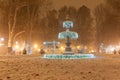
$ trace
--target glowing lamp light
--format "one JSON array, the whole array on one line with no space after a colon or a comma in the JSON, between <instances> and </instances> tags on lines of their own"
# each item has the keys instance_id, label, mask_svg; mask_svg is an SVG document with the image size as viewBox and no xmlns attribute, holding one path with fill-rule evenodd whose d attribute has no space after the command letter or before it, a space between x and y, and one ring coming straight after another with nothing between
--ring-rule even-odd
<instances>
[{"instance_id":1,"label":"glowing lamp light","mask_svg":"<svg viewBox=\"0 0 120 80\"><path fill-rule=\"evenodd\" d=\"M106 52L110 53L114 51L115 49L116 48L111 45L110 45L106 48Z\"/></svg>"},{"instance_id":2,"label":"glowing lamp light","mask_svg":"<svg viewBox=\"0 0 120 80\"><path fill-rule=\"evenodd\" d=\"M40 52L40 49L38 49L38 52Z\"/></svg>"},{"instance_id":3,"label":"glowing lamp light","mask_svg":"<svg viewBox=\"0 0 120 80\"><path fill-rule=\"evenodd\" d=\"M95 50L91 50L88 52L93 53L95 52Z\"/></svg>"},{"instance_id":4,"label":"glowing lamp light","mask_svg":"<svg viewBox=\"0 0 120 80\"><path fill-rule=\"evenodd\" d=\"M17 44L18 44L18 41L14 42Z\"/></svg>"},{"instance_id":5,"label":"glowing lamp light","mask_svg":"<svg viewBox=\"0 0 120 80\"><path fill-rule=\"evenodd\" d=\"M0 44L0 46L3 46L5 44Z\"/></svg>"},{"instance_id":6,"label":"glowing lamp light","mask_svg":"<svg viewBox=\"0 0 120 80\"><path fill-rule=\"evenodd\" d=\"M80 49L80 46L77 46L77 49Z\"/></svg>"},{"instance_id":7,"label":"glowing lamp light","mask_svg":"<svg viewBox=\"0 0 120 80\"><path fill-rule=\"evenodd\" d=\"M61 50L64 50L64 47L60 47Z\"/></svg>"},{"instance_id":8,"label":"glowing lamp light","mask_svg":"<svg viewBox=\"0 0 120 80\"><path fill-rule=\"evenodd\" d=\"M24 48L19 49L22 51L23 51Z\"/></svg>"},{"instance_id":9,"label":"glowing lamp light","mask_svg":"<svg viewBox=\"0 0 120 80\"><path fill-rule=\"evenodd\" d=\"M18 49L19 47L20 46L16 45L15 48Z\"/></svg>"},{"instance_id":10,"label":"glowing lamp light","mask_svg":"<svg viewBox=\"0 0 120 80\"><path fill-rule=\"evenodd\" d=\"M34 48L38 48L38 45L36 44L35 43Z\"/></svg>"},{"instance_id":11,"label":"glowing lamp light","mask_svg":"<svg viewBox=\"0 0 120 80\"><path fill-rule=\"evenodd\" d=\"M112 51L113 51L116 49L114 48L109 49Z\"/></svg>"},{"instance_id":12,"label":"glowing lamp light","mask_svg":"<svg viewBox=\"0 0 120 80\"><path fill-rule=\"evenodd\" d=\"M2 38L0 40L3 41L6 39Z\"/></svg>"}]
</instances>

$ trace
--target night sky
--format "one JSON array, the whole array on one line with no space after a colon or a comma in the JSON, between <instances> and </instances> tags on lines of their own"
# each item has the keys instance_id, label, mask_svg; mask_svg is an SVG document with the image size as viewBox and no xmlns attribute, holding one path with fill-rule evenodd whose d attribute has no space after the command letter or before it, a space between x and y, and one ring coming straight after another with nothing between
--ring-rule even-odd
<instances>
[{"instance_id":1,"label":"night sky","mask_svg":"<svg viewBox=\"0 0 120 80\"><path fill-rule=\"evenodd\" d=\"M53 0L54 4L53 4L56 9L58 9L63 6L65 5L69 6L73 6L77 8L78 8L83 5L85 5L92 9L96 7L95 6L103 2L103 0Z\"/></svg>"}]
</instances>

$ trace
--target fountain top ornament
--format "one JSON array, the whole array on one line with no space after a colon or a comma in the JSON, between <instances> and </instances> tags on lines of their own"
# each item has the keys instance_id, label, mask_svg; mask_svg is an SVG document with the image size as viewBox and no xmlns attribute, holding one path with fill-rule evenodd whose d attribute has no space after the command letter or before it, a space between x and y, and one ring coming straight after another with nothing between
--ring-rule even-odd
<instances>
[{"instance_id":1,"label":"fountain top ornament","mask_svg":"<svg viewBox=\"0 0 120 80\"><path fill-rule=\"evenodd\" d=\"M67 20L63 22L63 28L64 28L68 29L73 28L73 23L74 22L70 21Z\"/></svg>"},{"instance_id":2,"label":"fountain top ornament","mask_svg":"<svg viewBox=\"0 0 120 80\"><path fill-rule=\"evenodd\" d=\"M61 39L66 39L68 37L72 39L77 39L78 37L78 33L76 32L71 31L68 29L73 28L73 21L70 21L70 19L68 15L67 14L66 19L67 20L63 21L63 28L66 28L66 31L62 32L59 33L58 38Z\"/></svg>"}]
</instances>

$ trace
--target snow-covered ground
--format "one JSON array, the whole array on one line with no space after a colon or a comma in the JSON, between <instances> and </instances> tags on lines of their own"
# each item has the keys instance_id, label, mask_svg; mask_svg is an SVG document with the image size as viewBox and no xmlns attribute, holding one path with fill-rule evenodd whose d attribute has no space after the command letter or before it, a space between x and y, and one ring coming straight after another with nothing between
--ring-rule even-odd
<instances>
[{"instance_id":1,"label":"snow-covered ground","mask_svg":"<svg viewBox=\"0 0 120 80\"><path fill-rule=\"evenodd\" d=\"M0 56L0 80L120 80L120 55L116 55L110 54L105 55L101 54L102 55L96 55L99 57L92 59L86 59L68 60L64 60L44 59L39 56L40 55L22 56Z\"/></svg>"}]
</instances>

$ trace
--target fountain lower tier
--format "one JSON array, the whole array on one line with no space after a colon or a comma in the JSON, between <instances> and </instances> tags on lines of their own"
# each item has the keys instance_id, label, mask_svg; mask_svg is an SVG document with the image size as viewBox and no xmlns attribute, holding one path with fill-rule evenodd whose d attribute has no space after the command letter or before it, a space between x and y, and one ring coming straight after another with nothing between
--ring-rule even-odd
<instances>
[{"instance_id":1,"label":"fountain lower tier","mask_svg":"<svg viewBox=\"0 0 120 80\"><path fill-rule=\"evenodd\" d=\"M95 58L94 54L74 54L70 55L69 53L69 55L61 54L44 54L43 58L50 59L76 59L89 58Z\"/></svg>"}]
</instances>

